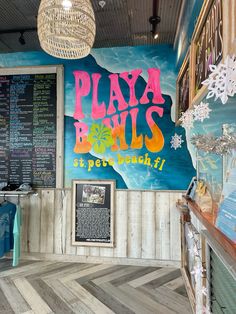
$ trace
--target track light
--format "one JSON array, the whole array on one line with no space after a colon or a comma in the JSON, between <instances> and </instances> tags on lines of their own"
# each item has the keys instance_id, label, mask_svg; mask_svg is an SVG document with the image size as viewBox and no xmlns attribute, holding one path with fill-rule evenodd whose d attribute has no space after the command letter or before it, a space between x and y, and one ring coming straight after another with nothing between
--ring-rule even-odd
<instances>
[{"instance_id":1,"label":"track light","mask_svg":"<svg viewBox=\"0 0 236 314\"><path fill-rule=\"evenodd\" d=\"M26 44L24 36L24 31L21 31L20 33L19 42L21 45L25 45Z\"/></svg>"},{"instance_id":2,"label":"track light","mask_svg":"<svg viewBox=\"0 0 236 314\"><path fill-rule=\"evenodd\" d=\"M153 37L155 40L158 39L159 35L158 33L155 33Z\"/></svg>"},{"instance_id":3,"label":"track light","mask_svg":"<svg viewBox=\"0 0 236 314\"><path fill-rule=\"evenodd\" d=\"M152 29L151 32L153 36L154 39L157 39L159 36L157 32L157 25L160 23L161 19L159 16L155 15L156 16L151 16L149 19L150 24L152 25Z\"/></svg>"}]
</instances>

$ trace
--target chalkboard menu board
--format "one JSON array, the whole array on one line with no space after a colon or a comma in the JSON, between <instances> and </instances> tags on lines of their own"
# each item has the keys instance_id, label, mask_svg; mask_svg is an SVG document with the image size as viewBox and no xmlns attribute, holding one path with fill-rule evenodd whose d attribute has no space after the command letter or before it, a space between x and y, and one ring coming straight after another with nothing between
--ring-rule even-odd
<instances>
[{"instance_id":1,"label":"chalkboard menu board","mask_svg":"<svg viewBox=\"0 0 236 314\"><path fill-rule=\"evenodd\" d=\"M87 180L79 180L81 181L73 180L73 220L72 224L73 226L72 234L73 236L72 245L101 246L113 247L113 228L114 194L114 181L112 180L97 181Z\"/></svg>"},{"instance_id":2,"label":"chalkboard menu board","mask_svg":"<svg viewBox=\"0 0 236 314\"><path fill-rule=\"evenodd\" d=\"M26 183L32 184L34 188L47 187L54 187L58 186L57 177L57 160L58 162L57 150L58 128L59 128L57 115L58 111L57 101L58 95L58 74L55 67L47 67L43 68L32 68L27 72L28 68L6 69L0 69L0 177L2 182L8 182L17 184Z\"/></svg>"},{"instance_id":3,"label":"chalkboard menu board","mask_svg":"<svg viewBox=\"0 0 236 314\"><path fill-rule=\"evenodd\" d=\"M215 65L219 63L222 58L223 54L223 9L222 0L213 0L211 5L205 17L204 22L202 26L198 36L194 41L196 46L195 69L195 86L194 95L196 95L202 86L202 82L208 77L210 69L209 70L209 65Z\"/></svg>"}]
</instances>

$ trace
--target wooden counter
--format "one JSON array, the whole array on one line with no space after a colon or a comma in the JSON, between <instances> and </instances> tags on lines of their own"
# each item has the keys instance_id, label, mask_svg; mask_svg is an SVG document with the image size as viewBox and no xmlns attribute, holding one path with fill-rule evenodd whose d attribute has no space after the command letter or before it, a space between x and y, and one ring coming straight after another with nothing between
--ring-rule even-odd
<instances>
[{"instance_id":1,"label":"wooden counter","mask_svg":"<svg viewBox=\"0 0 236 314\"><path fill-rule=\"evenodd\" d=\"M221 246L234 260L236 263L236 245L215 226L215 219L213 215L211 214L202 212L200 208L195 202L190 199L184 197L190 211L192 211L208 231Z\"/></svg>"}]
</instances>

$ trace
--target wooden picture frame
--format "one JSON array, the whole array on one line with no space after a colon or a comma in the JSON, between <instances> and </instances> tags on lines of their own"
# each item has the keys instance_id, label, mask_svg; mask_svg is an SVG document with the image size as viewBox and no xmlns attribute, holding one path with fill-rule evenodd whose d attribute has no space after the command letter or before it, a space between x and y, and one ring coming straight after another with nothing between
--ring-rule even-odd
<instances>
[{"instance_id":1,"label":"wooden picture frame","mask_svg":"<svg viewBox=\"0 0 236 314\"><path fill-rule=\"evenodd\" d=\"M207 93L207 86L202 86L202 82L208 78L210 72L209 69L209 65L212 64L217 65L222 61L226 54L225 43L227 35L227 26L225 23L226 19L225 14L227 5L221 0L205 0L201 11L193 34L190 52L190 78L191 83L190 88L190 101L191 107L195 104L199 103Z\"/></svg>"},{"instance_id":2,"label":"wooden picture frame","mask_svg":"<svg viewBox=\"0 0 236 314\"><path fill-rule=\"evenodd\" d=\"M179 124L179 120L181 116L181 114L185 112L189 108L190 104L190 96L189 92L190 78L190 55L189 50L184 60L179 72L176 83L176 113L175 118L176 124Z\"/></svg>"},{"instance_id":3,"label":"wooden picture frame","mask_svg":"<svg viewBox=\"0 0 236 314\"><path fill-rule=\"evenodd\" d=\"M115 184L115 180L73 180L72 183L72 245L89 246L114 247L114 204Z\"/></svg>"}]
</instances>

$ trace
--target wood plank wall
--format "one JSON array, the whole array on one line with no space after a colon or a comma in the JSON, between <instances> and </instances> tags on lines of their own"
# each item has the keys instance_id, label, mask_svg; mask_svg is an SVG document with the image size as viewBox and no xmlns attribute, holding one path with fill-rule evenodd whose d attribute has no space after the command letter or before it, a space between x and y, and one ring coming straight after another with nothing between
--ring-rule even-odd
<instances>
[{"instance_id":1,"label":"wood plank wall","mask_svg":"<svg viewBox=\"0 0 236 314\"><path fill-rule=\"evenodd\" d=\"M139 191L117 190L115 194L115 248L81 247L71 245L71 189L44 189L38 191L38 195L32 195L27 197L21 198L22 216L22 251L28 255L41 257L39 253L46 258L52 254L62 255L70 261L70 257L77 256L90 258L95 257L98 262L104 258L108 258L112 260L122 259L123 262L127 259L148 260L171 261L180 261L180 229L179 214L175 205L177 199L181 198L181 192Z\"/></svg>"}]
</instances>

